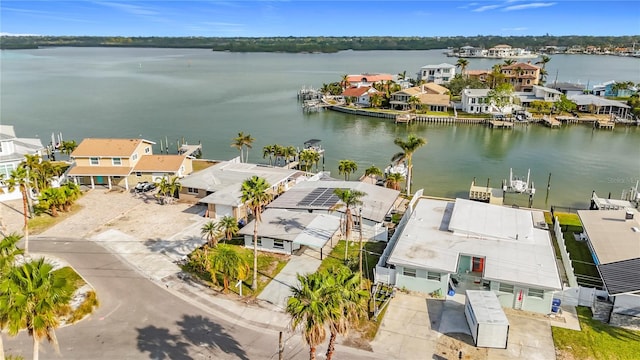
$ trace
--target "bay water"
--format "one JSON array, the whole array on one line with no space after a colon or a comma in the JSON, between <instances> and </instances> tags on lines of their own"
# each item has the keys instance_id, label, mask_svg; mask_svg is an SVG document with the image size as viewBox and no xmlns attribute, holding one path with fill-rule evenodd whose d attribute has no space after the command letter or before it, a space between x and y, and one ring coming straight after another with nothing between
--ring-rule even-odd
<instances>
[{"instance_id":1,"label":"bay water","mask_svg":"<svg viewBox=\"0 0 640 360\"><path fill-rule=\"evenodd\" d=\"M473 177L483 186L489 178L491 186L498 187L513 167L514 174L525 176L529 168L537 189L534 206L544 208L554 205L582 207L588 203L592 190L617 198L640 179L640 128L619 126L613 131L595 130L587 126L574 125L552 130L539 125L519 126L512 130L493 130L480 125L450 125L428 124L395 125L392 120L362 117L327 111L304 113L295 95L303 86L319 88L323 83L339 81L344 74L384 72L394 74L406 71L411 78L423 65L457 61L438 51L348 51L331 54L231 53L194 49L64 48L0 51L0 123L15 125L19 137L39 137L48 145L52 132L62 132L66 140L94 137L138 137L158 142L168 137L172 150L182 138L191 143L202 142L205 158L228 159L240 154L229 145L240 130L256 138L249 156L250 162L263 162L262 147L269 144L301 146L309 138L321 139L326 152L325 168L338 178L337 164L340 159L353 159L359 166L355 179L371 164L384 168L399 149L393 143L394 138L414 133L427 139L429 143L415 152L413 190L424 188L427 195L466 198ZM554 55L546 67L549 81L571 81L591 85L610 80L640 82L640 59L609 56ZM488 69L499 60L470 59L468 69ZM526 197L507 196L507 202L526 206ZM551 172L551 189L547 192L547 180Z\"/></svg>"}]
</instances>

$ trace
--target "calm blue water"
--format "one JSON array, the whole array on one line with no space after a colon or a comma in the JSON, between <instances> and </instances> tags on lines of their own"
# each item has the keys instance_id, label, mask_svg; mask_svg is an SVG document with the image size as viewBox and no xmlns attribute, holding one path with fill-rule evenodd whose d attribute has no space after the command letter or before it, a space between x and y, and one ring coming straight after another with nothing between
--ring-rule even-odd
<instances>
[{"instance_id":1,"label":"calm blue water","mask_svg":"<svg viewBox=\"0 0 640 360\"><path fill-rule=\"evenodd\" d=\"M350 158L359 164L359 174L372 163L383 168L397 149L392 140L414 132L428 139L428 144L414 154L414 190L424 186L427 194L438 196L466 196L473 177L484 184L489 177L493 186L498 186L512 166L516 174L525 175L529 167L538 190L534 206L546 207L551 204L582 205L587 203L592 190L617 197L640 178L640 129L619 127L612 131L595 131L588 127L574 126L557 130L537 126L519 127L511 131L493 130L480 126L423 125L397 126L388 120L352 116L328 111L305 115L296 99L296 92L303 86L319 87L324 83L338 81L343 74L364 72L415 73L423 65L457 61L443 55L441 51L398 51L342 52L335 54L218 53L205 50L179 49L45 48L47 49L0 52L0 123L15 125L18 136L39 136L47 144L52 132L63 132L65 138L80 140L85 137L141 137L158 142L168 136L172 146L182 137L193 143L202 141L206 158L228 159L239 153L229 145L238 130L250 133L256 138L249 161L262 162L262 146L273 144L301 146L308 138L320 138L326 150L326 168L337 176L337 161ZM558 81L579 81L591 84L611 80L640 81L640 59L610 56L555 55L547 66L550 82L558 75ZM471 59L469 69L489 69L497 60ZM552 176L551 191L546 199L546 185L549 172ZM522 205L526 200L514 199Z\"/></svg>"}]
</instances>

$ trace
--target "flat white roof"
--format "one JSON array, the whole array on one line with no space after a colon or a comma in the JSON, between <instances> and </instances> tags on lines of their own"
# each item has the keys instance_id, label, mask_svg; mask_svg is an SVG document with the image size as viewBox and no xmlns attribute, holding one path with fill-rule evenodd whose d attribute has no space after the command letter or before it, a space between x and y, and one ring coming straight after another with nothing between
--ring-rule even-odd
<instances>
[{"instance_id":1,"label":"flat white roof","mask_svg":"<svg viewBox=\"0 0 640 360\"><path fill-rule=\"evenodd\" d=\"M629 209L633 215L633 219L627 220L625 217L627 209L611 210L579 210L578 213L584 229L598 261L597 265L632 259L640 258L640 232L634 231L634 227L640 229L640 214L636 209Z\"/></svg>"},{"instance_id":2,"label":"flat white roof","mask_svg":"<svg viewBox=\"0 0 640 360\"><path fill-rule=\"evenodd\" d=\"M484 273L483 277L490 280L501 281L548 289L560 289L561 285L550 236L548 231L534 227L534 222L542 216L535 210L523 210L460 199L455 202L423 198L418 201L410 218L399 237L387 263L415 268L422 268L453 273L457 271L459 255L485 257ZM455 233L449 228L457 229Z\"/></svg>"},{"instance_id":3,"label":"flat white roof","mask_svg":"<svg viewBox=\"0 0 640 360\"><path fill-rule=\"evenodd\" d=\"M473 310L477 323L482 324L509 325L509 322L496 295L493 291L467 290L466 293L466 299L471 306Z\"/></svg>"}]
</instances>

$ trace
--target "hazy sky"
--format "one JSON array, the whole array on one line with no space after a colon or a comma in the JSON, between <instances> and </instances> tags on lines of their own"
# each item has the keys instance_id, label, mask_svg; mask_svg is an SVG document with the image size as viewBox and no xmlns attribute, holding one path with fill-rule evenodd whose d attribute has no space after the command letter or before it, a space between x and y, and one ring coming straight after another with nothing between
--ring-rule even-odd
<instances>
[{"instance_id":1,"label":"hazy sky","mask_svg":"<svg viewBox=\"0 0 640 360\"><path fill-rule=\"evenodd\" d=\"M373 36L538 35L640 35L640 1L578 0L533 1L517 0L487 1L483 0L467 1L380 1L376 0L320 1L293 0L289 1L188 1L139 0L119 1L90 1L86 0L64 1L42 0L38 1L2 0L0 4L0 32L6 34L137 36L240 36L244 37L267 36Z\"/></svg>"}]
</instances>

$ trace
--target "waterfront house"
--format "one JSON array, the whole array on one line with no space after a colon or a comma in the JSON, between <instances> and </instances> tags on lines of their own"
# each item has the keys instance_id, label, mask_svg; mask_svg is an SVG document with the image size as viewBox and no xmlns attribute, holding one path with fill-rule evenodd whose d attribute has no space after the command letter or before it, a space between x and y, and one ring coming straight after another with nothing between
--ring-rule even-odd
<instances>
[{"instance_id":1,"label":"waterfront house","mask_svg":"<svg viewBox=\"0 0 640 360\"><path fill-rule=\"evenodd\" d=\"M240 219L247 219L248 210L241 200L242 193L241 188L243 182L254 175L265 179L272 186L269 190L274 197L285 191L298 182L307 180L302 171L249 163L241 163L233 161L224 161L194 173L181 179L182 188L179 194L179 199L186 202L207 204L207 216L213 218L220 218L226 216L230 216Z\"/></svg>"},{"instance_id":2,"label":"waterfront house","mask_svg":"<svg viewBox=\"0 0 640 360\"><path fill-rule=\"evenodd\" d=\"M568 97L574 95L580 95L584 94L587 85L574 83L564 82L553 82L552 87ZM546 84L551 85L552 84Z\"/></svg>"},{"instance_id":3,"label":"waterfront house","mask_svg":"<svg viewBox=\"0 0 640 360\"><path fill-rule=\"evenodd\" d=\"M491 72L490 70L465 70L464 74L463 75L470 79L475 79L482 82L486 82Z\"/></svg>"},{"instance_id":4,"label":"waterfront house","mask_svg":"<svg viewBox=\"0 0 640 360\"><path fill-rule=\"evenodd\" d=\"M340 218L326 214L301 212L270 208L265 210L261 215L261 221L258 228L257 248L264 251L292 254L303 246L311 247L320 251L328 241L337 241L336 235L340 227ZM253 247L254 219L240 230L239 234L243 236L246 247Z\"/></svg>"},{"instance_id":5,"label":"waterfront house","mask_svg":"<svg viewBox=\"0 0 640 360\"><path fill-rule=\"evenodd\" d=\"M43 156L44 148L39 138L18 138L15 133L14 126L10 125L0 125L0 174L4 180L8 179L12 171L16 169L21 162L25 159L25 155L36 155ZM16 187L13 192L9 192L8 188L2 180L0 180L0 201L18 199L22 196L20 190Z\"/></svg>"},{"instance_id":6,"label":"waterfront house","mask_svg":"<svg viewBox=\"0 0 640 360\"><path fill-rule=\"evenodd\" d=\"M542 211L501 206L463 199L449 200L424 198L419 191L409 206L375 269L375 281L400 288L423 293L445 295L451 290L462 292L466 290L482 290L495 292L502 306L545 314L551 311L553 294L562 288L550 234L547 228Z\"/></svg>"},{"instance_id":7,"label":"waterfront house","mask_svg":"<svg viewBox=\"0 0 640 360\"><path fill-rule=\"evenodd\" d=\"M534 85L531 92L515 92L513 95L519 99L520 103L523 107L529 107L533 101L541 101L553 103L559 101L562 95L560 91L542 86Z\"/></svg>"},{"instance_id":8,"label":"waterfront house","mask_svg":"<svg viewBox=\"0 0 640 360\"><path fill-rule=\"evenodd\" d=\"M626 89L613 89L617 81L612 80L599 84L594 85L591 92L594 95L602 97L628 97L634 94L637 90L637 88L632 86Z\"/></svg>"},{"instance_id":9,"label":"waterfront house","mask_svg":"<svg viewBox=\"0 0 640 360\"><path fill-rule=\"evenodd\" d=\"M266 209L283 209L291 211L316 214L325 214L341 218L345 211L344 207L333 210L331 209L340 201L334 193L335 189L351 189L363 192L367 194L361 199L363 204L351 209L355 222L361 214L363 224L362 228L363 238L379 241L387 241L388 233L385 223L395 209L396 201L400 195L399 191L358 181L323 180L301 182L280 196L268 205Z\"/></svg>"},{"instance_id":10,"label":"waterfront house","mask_svg":"<svg viewBox=\"0 0 640 360\"><path fill-rule=\"evenodd\" d=\"M458 52L458 56L464 58L471 58L484 57L488 54L486 49L470 46L464 46L460 48Z\"/></svg>"},{"instance_id":11,"label":"waterfront house","mask_svg":"<svg viewBox=\"0 0 640 360\"><path fill-rule=\"evenodd\" d=\"M419 75L419 80L427 82L433 82L437 84L445 84L449 82L455 76L456 72L456 66L451 64L445 63L434 65L427 65L420 68Z\"/></svg>"},{"instance_id":12,"label":"waterfront house","mask_svg":"<svg viewBox=\"0 0 640 360\"><path fill-rule=\"evenodd\" d=\"M369 107L371 103L370 99L373 94L379 93L376 89L366 86L362 86L360 87L349 87L343 91L342 95L347 101L360 106Z\"/></svg>"},{"instance_id":13,"label":"waterfront house","mask_svg":"<svg viewBox=\"0 0 640 360\"><path fill-rule=\"evenodd\" d=\"M596 301L609 305L609 323L619 326L628 326L640 328L640 275L640 229L639 212L632 208L612 210L579 210L578 215L582 223L586 240L596 266L608 295L608 299L596 299Z\"/></svg>"},{"instance_id":14,"label":"waterfront house","mask_svg":"<svg viewBox=\"0 0 640 360\"><path fill-rule=\"evenodd\" d=\"M532 87L539 84L540 74L540 67L527 63L519 62L511 65L505 65L501 67L501 72L509 83L513 86L515 91L531 91Z\"/></svg>"},{"instance_id":15,"label":"waterfront house","mask_svg":"<svg viewBox=\"0 0 640 360\"><path fill-rule=\"evenodd\" d=\"M362 73L364 74L347 75L348 86L359 87L366 86L371 87L377 83L383 83L387 81L391 81L395 79L394 75L389 74L377 73Z\"/></svg>"},{"instance_id":16,"label":"waterfront house","mask_svg":"<svg viewBox=\"0 0 640 360\"><path fill-rule=\"evenodd\" d=\"M461 95L462 111L468 113L488 113L490 105L487 97L490 89L464 89Z\"/></svg>"},{"instance_id":17,"label":"waterfront house","mask_svg":"<svg viewBox=\"0 0 640 360\"><path fill-rule=\"evenodd\" d=\"M418 106L423 110L437 112L445 112L451 106L449 92L447 88L435 83L429 83L401 90L391 94L390 102L391 108L402 110L408 110L412 108L409 99L413 97L417 98L419 102Z\"/></svg>"},{"instance_id":18,"label":"waterfront house","mask_svg":"<svg viewBox=\"0 0 640 360\"><path fill-rule=\"evenodd\" d=\"M184 155L154 155L151 147L156 143L143 139L88 138L82 141L70 156L72 163L67 174L76 184L87 185L94 189L96 185L106 185L110 190L115 186L121 187L127 190L139 182L145 181L156 182L163 178L182 177L192 172L192 159Z\"/></svg>"},{"instance_id":19,"label":"waterfront house","mask_svg":"<svg viewBox=\"0 0 640 360\"><path fill-rule=\"evenodd\" d=\"M622 102L608 99L589 94L583 95L572 95L567 98L575 103L576 103L578 111L596 114L606 114L613 115L625 118L630 108L631 107Z\"/></svg>"}]
</instances>

